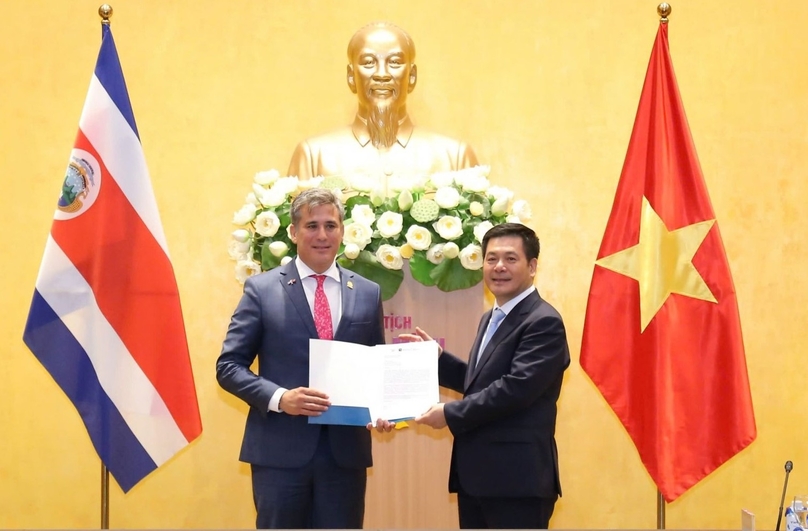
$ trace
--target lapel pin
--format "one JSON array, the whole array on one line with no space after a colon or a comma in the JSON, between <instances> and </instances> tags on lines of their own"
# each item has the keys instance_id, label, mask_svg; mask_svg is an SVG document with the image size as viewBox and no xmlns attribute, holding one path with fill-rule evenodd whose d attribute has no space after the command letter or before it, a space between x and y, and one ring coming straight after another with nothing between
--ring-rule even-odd
<instances>
[{"instance_id":1,"label":"lapel pin","mask_svg":"<svg viewBox=\"0 0 808 531\"><path fill-rule=\"evenodd\" d=\"M296 282L296 278L295 280L294 278L290 280L286 283L289 285L290 285L290 286L295 284Z\"/></svg>"},{"instance_id":2,"label":"lapel pin","mask_svg":"<svg viewBox=\"0 0 808 531\"><path fill-rule=\"evenodd\" d=\"M347 280L347 285L348 289L353 289L353 282L349 280L348 282Z\"/></svg>"}]
</instances>

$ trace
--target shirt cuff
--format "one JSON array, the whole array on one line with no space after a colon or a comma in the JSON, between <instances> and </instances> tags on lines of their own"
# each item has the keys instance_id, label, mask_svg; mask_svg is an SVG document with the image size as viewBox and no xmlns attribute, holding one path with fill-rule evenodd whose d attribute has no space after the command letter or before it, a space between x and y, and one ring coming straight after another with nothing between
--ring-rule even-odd
<instances>
[{"instance_id":1,"label":"shirt cuff","mask_svg":"<svg viewBox=\"0 0 808 531\"><path fill-rule=\"evenodd\" d=\"M280 400L282 396L287 390L286 388L279 387L272 396L269 402L268 409L271 412L282 413L279 407Z\"/></svg>"}]
</instances>

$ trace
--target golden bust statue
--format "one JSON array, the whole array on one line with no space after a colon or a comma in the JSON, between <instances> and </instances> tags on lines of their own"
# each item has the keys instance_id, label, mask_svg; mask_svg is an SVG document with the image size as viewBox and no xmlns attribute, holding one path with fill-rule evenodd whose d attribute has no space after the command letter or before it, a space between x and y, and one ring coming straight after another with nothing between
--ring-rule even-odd
<instances>
[{"instance_id":1,"label":"golden bust statue","mask_svg":"<svg viewBox=\"0 0 808 531\"><path fill-rule=\"evenodd\" d=\"M287 174L305 179L315 176L352 175L363 174L377 178L382 183L392 174L426 174L474 166L478 162L473 150L463 142L421 129L413 124L407 112L406 101L416 84L415 47L409 35L402 29L387 23L374 23L359 29L350 40L348 47L347 82L351 91L358 96L358 111L352 124L332 132L304 140L295 149Z\"/></svg>"}]
</instances>

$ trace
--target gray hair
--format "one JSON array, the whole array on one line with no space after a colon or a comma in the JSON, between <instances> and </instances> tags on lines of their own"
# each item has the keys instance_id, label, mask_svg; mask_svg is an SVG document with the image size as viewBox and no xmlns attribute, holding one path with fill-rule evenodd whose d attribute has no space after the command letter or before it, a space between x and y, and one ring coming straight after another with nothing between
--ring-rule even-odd
<instances>
[{"instance_id":1,"label":"gray hair","mask_svg":"<svg viewBox=\"0 0 808 531\"><path fill-rule=\"evenodd\" d=\"M340 222L344 222L345 213L343 204L337 195L330 190L319 188L315 188L302 191L293 201L290 209L291 223L296 226L300 221L304 211L308 211L313 208L324 205L333 205L338 210Z\"/></svg>"}]
</instances>

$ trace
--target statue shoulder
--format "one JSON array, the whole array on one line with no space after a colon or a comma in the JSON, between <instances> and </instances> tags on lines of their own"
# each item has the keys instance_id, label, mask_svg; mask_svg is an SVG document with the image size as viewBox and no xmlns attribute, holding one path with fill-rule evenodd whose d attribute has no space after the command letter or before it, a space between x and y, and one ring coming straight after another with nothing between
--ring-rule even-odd
<instances>
[{"instance_id":1,"label":"statue shoulder","mask_svg":"<svg viewBox=\"0 0 808 531\"><path fill-rule=\"evenodd\" d=\"M463 140L455 138L417 126L413 130L411 141L416 144L432 146L433 149L437 149L448 154L454 159L451 169L455 170L457 169L475 166L478 162L477 157L473 149L468 143Z\"/></svg>"},{"instance_id":2,"label":"statue shoulder","mask_svg":"<svg viewBox=\"0 0 808 531\"><path fill-rule=\"evenodd\" d=\"M309 137L299 142L298 147L302 147L311 151L317 151L347 142L355 143L356 141L350 127L346 126L324 133Z\"/></svg>"},{"instance_id":3,"label":"statue shoulder","mask_svg":"<svg viewBox=\"0 0 808 531\"><path fill-rule=\"evenodd\" d=\"M333 154L356 148L358 144L349 125L329 132L304 139L298 143L293 153L287 175L295 175L304 180L323 173L319 164L324 158L329 159Z\"/></svg>"}]
</instances>

